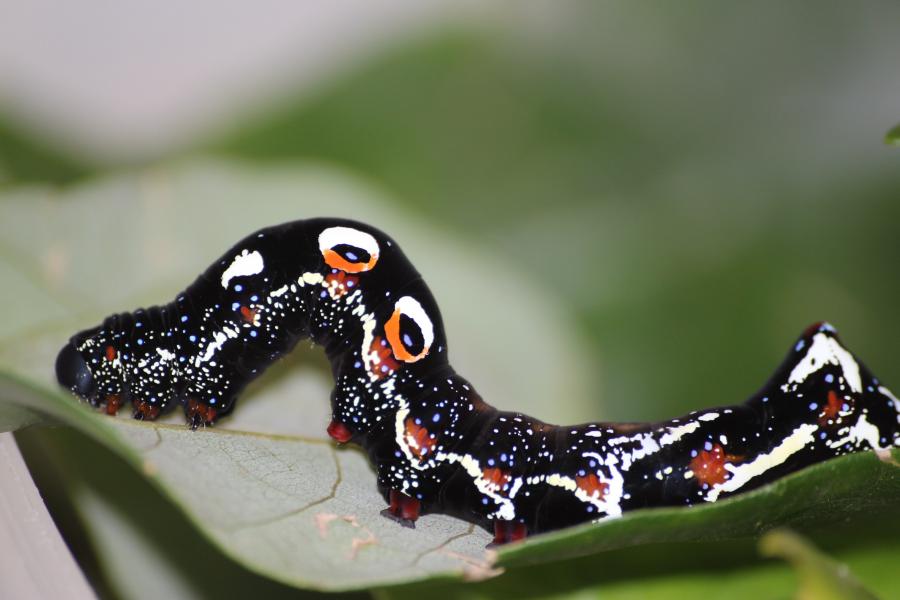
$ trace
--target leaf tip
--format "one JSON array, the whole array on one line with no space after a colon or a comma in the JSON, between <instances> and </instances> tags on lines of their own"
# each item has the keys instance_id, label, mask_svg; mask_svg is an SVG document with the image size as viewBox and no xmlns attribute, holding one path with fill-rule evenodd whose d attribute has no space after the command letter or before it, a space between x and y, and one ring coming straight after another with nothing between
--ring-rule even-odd
<instances>
[{"instance_id":1,"label":"leaf tip","mask_svg":"<svg viewBox=\"0 0 900 600\"><path fill-rule=\"evenodd\" d=\"M838 562L823 553L801 536L787 529L775 529L765 534L760 540L758 545L760 553L765 556L784 559L791 565L798 579L797 599L814 598L841 600L870 600L875 597L855 579L846 565Z\"/></svg>"}]
</instances>

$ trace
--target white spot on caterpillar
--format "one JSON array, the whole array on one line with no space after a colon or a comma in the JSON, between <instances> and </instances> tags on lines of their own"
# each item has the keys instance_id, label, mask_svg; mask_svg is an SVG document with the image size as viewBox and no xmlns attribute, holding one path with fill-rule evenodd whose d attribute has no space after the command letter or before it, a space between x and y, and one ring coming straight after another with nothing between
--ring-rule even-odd
<instances>
[{"instance_id":1,"label":"white spot on caterpillar","mask_svg":"<svg viewBox=\"0 0 900 600\"><path fill-rule=\"evenodd\" d=\"M317 284L321 284L324 279L321 273L311 272L307 272L302 275L298 280L301 285L306 284L314 285Z\"/></svg>"},{"instance_id":2,"label":"white spot on caterpillar","mask_svg":"<svg viewBox=\"0 0 900 600\"><path fill-rule=\"evenodd\" d=\"M174 360L177 358L175 354L165 349L161 348L156 348L156 352L160 357L163 362Z\"/></svg>"},{"instance_id":3,"label":"white spot on caterpillar","mask_svg":"<svg viewBox=\"0 0 900 600\"><path fill-rule=\"evenodd\" d=\"M814 441L814 432L819 428L813 424L802 424L769 453L760 455L753 461L738 465L726 464L725 468L731 473L731 478L720 484L715 484L706 496L706 500L710 502L716 501L720 493L737 491L752 479L785 462L788 458Z\"/></svg>"},{"instance_id":4,"label":"white spot on caterpillar","mask_svg":"<svg viewBox=\"0 0 900 600\"><path fill-rule=\"evenodd\" d=\"M828 446L835 449L839 448L845 444L851 442L858 446L865 441L871 448L876 450L880 448L880 432L876 425L867 422L866 415L864 411L859 417L856 423L852 427L840 429L840 434L848 430L850 434L841 439L828 442Z\"/></svg>"},{"instance_id":5,"label":"white spot on caterpillar","mask_svg":"<svg viewBox=\"0 0 900 600\"><path fill-rule=\"evenodd\" d=\"M213 340L207 346L203 355L204 356L197 356L194 362L196 367L199 367L201 363L209 361L214 355L224 344L229 338L238 338L238 331L228 327L224 327L222 331L214 333Z\"/></svg>"},{"instance_id":6,"label":"white spot on caterpillar","mask_svg":"<svg viewBox=\"0 0 900 600\"><path fill-rule=\"evenodd\" d=\"M243 249L243 252L235 257L230 265L223 273L221 277L221 283L222 287L227 289L231 279L237 277L255 275L263 271L264 265L262 255L257 251L249 252Z\"/></svg>"},{"instance_id":7,"label":"white spot on caterpillar","mask_svg":"<svg viewBox=\"0 0 900 600\"><path fill-rule=\"evenodd\" d=\"M850 353L840 345L836 339L823 333L819 333L814 336L812 344L804 357L793 369L788 380L788 384L798 384L803 382L812 374L828 364L837 365L841 367L844 376L852 391L862 393L862 384L858 365Z\"/></svg>"},{"instance_id":8,"label":"white spot on caterpillar","mask_svg":"<svg viewBox=\"0 0 900 600\"><path fill-rule=\"evenodd\" d=\"M378 379L378 374L374 368L380 361L377 353L370 350L374 339L374 331L376 324L375 318L373 314L368 314L361 317L363 332L363 340L360 354L363 359L365 367L372 381ZM361 305L358 307L365 311L365 306Z\"/></svg>"},{"instance_id":9,"label":"white spot on caterpillar","mask_svg":"<svg viewBox=\"0 0 900 600\"><path fill-rule=\"evenodd\" d=\"M633 463L638 461L661 450L659 443L649 434L644 436L640 439L641 447L629 453L622 453L622 469L627 471Z\"/></svg>"},{"instance_id":10,"label":"white spot on caterpillar","mask_svg":"<svg viewBox=\"0 0 900 600\"><path fill-rule=\"evenodd\" d=\"M406 436L405 420L410 412L409 405L405 398L399 394L394 397L398 403L398 408L395 414L395 441L405 456L409 465L418 470L422 470L426 467L420 464L418 458L415 458L410 447L407 443Z\"/></svg>"},{"instance_id":11,"label":"white spot on caterpillar","mask_svg":"<svg viewBox=\"0 0 900 600\"><path fill-rule=\"evenodd\" d=\"M631 436L622 436L610 439L607 443L611 446L618 446L624 444L639 444L640 447L630 451L621 451L622 470L628 471L633 464L659 451L663 448L676 442L686 435L691 433L700 427L700 423L695 421L672 427L666 427L662 429L663 433L659 436L660 430L642 433ZM602 434L598 431L591 431L584 434L599 438ZM616 463L615 454L610 455L611 461L606 464Z\"/></svg>"},{"instance_id":12,"label":"white spot on caterpillar","mask_svg":"<svg viewBox=\"0 0 900 600\"><path fill-rule=\"evenodd\" d=\"M350 245L364 250L372 256L377 256L379 252L379 247L377 242L373 236L365 232L347 227L338 226L325 229L319 235L318 240L320 252L324 252L339 245Z\"/></svg>"},{"instance_id":13,"label":"white spot on caterpillar","mask_svg":"<svg viewBox=\"0 0 900 600\"><path fill-rule=\"evenodd\" d=\"M684 436L693 432L700 427L700 424L696 422L690 422L674 427L666 427L667 431L664 435L660 437L660 443L663 447L669 445L679 440Z\"/></svg>"}]
</instances>

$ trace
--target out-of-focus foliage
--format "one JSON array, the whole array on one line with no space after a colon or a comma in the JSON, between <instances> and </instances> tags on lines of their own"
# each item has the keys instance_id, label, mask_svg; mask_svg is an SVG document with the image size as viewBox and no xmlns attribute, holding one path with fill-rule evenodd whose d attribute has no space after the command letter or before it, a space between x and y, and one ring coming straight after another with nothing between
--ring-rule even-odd
<instances>
[{"instance_id":1,"label":"out-of-focus foliage","mask_svg":"<svg viewBox=\"0 0 900 600\"><path fill-rule=\"evenodd\" d=\"M872 600L876 597L863 587L849 572L846 566L837 563L818 551L799 536L789 531L776 530L766 534L760 541L760 550L767 556L780 557L791 563L798 577L800 586L795 598L799 600Z\"/></svg>"},{"instance_id":2,"label":"out-of-focus foliage","mask_svg":"<svg viewBox=\"0 0 900 600\"><path fill-rule=\"evenodd\" d=\"M886 143L893 145L900 145L900 125L897 125L890 130L886 135L885 138Z\"/></svg>"},{"instance_id":3,"label":"out-of-focus foliage","mask_svg":"<svg viewBox=\"0 0 900 600\"><path fill-rule=\"evenodd\" d=\"M89 167L78 160L54 149L52 145L17 131L0 117L0 186L7 186L15 184L40 182L67 183L75 181L92 171Z\"/></svg>"}]
</instances>

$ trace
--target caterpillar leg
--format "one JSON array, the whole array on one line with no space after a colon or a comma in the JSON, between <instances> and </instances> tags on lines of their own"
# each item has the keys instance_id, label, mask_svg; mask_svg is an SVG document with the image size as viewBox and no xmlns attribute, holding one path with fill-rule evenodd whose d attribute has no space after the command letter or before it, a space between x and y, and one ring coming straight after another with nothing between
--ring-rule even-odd
<instances>
[{"instance_id":1,"label":"caterpillar leg","mask_svg":"<svg viewBox=\"0 0 900 600\"><path fill-rule=\"evenodd\" d=\"M113 416L117 415L119 410L125 402L122 394L106 394L100 398L96 405L101 409L101 411L108 415Z\"/></svg>"},{"instance_id":2,"label":"caterpillar leg","mask_svg":"<svg viewBox=\"0 0 900 600\"><path fill-rule=\"evenodd\" d=\"M494 520L494 540L487 546L491 547L522 540L527 537L527 528L525 524L517 521L499 520Z\"/></svg>"},{"instance_id":3,"label":"caterpillar leg","mask_svg":"<svg viewBox=\"0 0 900 600\"><path fill-rule=\"evenodd\" d=\"M184 403L184 409L188 425L191 430L196 430L202 426L204 427L213 425L217 417L217 409L205 401L189 396Z\"/></svg>"},{"instance_id":4,"label":"caterpillar leg","mask_svg":"<svg viewBox=\"0 0 900 600\"><path fill-rule=\"evenodd\" d=\"M340 444L348 443L352 437L352 433L346 425L335 420L332 420L326 430L330 437Z\"/></svg>"},{"instance_id":5,"label":"caterpillar leg","mask_svg":"<svg viewBox=\"0 0 900 600\"><path fill-rule=\"evenodd\" d=\"M134 382L125 395L131 400L133 411L132 415L135 420L153 421L173 408L177 400L177 395L171 381L161 377L157 379L148 379L144 381L139 380ZM110 415L111 405L107 401L107 411ZM123 396L119 404L125 400Z\"/></svg>"},{"instance_id":6,"label":"caterpillar leg","mask_svg":"<svg viewBox=\"0 0 900 600\"><path fill-rule=\"evenodd\" d=\"M390 502L389 507L380 512L381 514L390 519L396 521L405 527L414 528L420 512L420 504L419 500L410 497L397 490L392 489L389 494Z\"/></svg>"},{"instance_id":7,"label":"caterpillar leg","mask_svg":"<svg viewBox=\"0 0 900 600\"><path fill-rule=\"evenodd\" d=\"M157 419L160 415L162 411L161 407L158 405L145 400L137 400L137 399L132 402L133 411L132 415L134 419L151 421ZM107 412L109 415L109 404L107 404Z\"/></svg>"}]
</instances>

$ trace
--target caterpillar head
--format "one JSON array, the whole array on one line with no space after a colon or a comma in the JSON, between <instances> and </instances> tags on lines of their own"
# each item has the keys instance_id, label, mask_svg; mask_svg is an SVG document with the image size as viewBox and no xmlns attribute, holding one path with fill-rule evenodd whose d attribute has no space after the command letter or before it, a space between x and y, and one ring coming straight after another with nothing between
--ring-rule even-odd
<instances>
[{"instance_id":1,"label":"caterpillar head","mask_svg":"<svg viewBox=\"0 0 900 600\"><path fill-rule=\"evenodd\" d=\"M59 352L56 362L56 375L60 384L91 404L95 404L109 400L110 396L117 396L120 400L126 389L126 370L120 353L107 331L101 326L74 336Z\"/></svg>"},{"instance_id":2,"label":"caterpillar head","mask_svg":"<svg viewBox=\"0 0 900 600\"><path fill-rule=\"evenodd\" d=\"M58 354L55 367L58 383L83 398L88 398L93 395L96 387L92 373L82 355L72 343L67 343Z\"/></svg>"}]
</instances>

